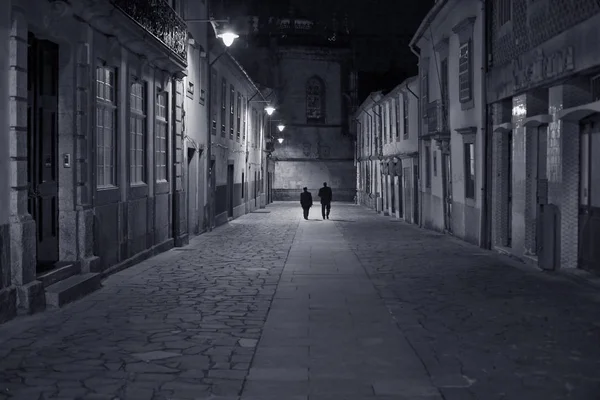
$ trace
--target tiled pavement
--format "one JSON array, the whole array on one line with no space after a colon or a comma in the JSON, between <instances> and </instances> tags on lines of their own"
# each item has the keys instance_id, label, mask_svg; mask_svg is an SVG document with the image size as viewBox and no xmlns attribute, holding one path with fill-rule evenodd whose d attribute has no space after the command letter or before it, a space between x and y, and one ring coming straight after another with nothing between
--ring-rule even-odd
<instances>
[{"instance_id":1,"label":"tiled pavement","mask_svg":"<svg viewBox=\"0 0 600 400\"><path fill-rule=\"evenodd\" d=\"M170 251L110 277L101 290L65 308L16 320L0 326L0 399L203 399L242 400L469 399L600 399L600 298L597 289L524 268L517 268L499 256L350 205L334 205L331 221L301 221L301 212L294 203L269 205L267 213L252 213L196 239L186 248Z\"/></svg>"}]
</instances>

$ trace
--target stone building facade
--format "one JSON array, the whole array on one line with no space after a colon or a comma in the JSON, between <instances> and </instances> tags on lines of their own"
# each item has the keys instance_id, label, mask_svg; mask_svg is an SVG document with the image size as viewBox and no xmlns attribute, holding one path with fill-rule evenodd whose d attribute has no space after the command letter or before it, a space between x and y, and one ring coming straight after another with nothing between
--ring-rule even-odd
<instances>
[{"instance_id":1,"label":"stone building facade","mask_svg":"<svg viewBox=\"0 0 600 400\"><path fill-rule=\"evenodd\" d=\"M261 91L249 77L241 65L232 56L227 53L220 57L216 51L210 58L216 60L211 69L212 102L211 113L211 185L214 189L213 200L213 225L220 225L232 219L265 205L264 179L265 175L266 156L263 150L265 146L265 132L266 118L264 98Z\"/></svg>"},{"instance_id":2,"label":"stone building facade","mask_svg":"<svg viewBox=\"0 0 600 400\"><path fill-rule=\"evenodd\" d=\"M488 2L489 72L487 79L487 101L490 106L490 122L494 130L490 137L493 143L492 218L492 239L494 247L535 263L544 269L579 268L600 272L600 253L598 249L600 226L600 131L598 123L600 114L600 55L595 38L600 37L600 5L594 0L578 0L559 2L544 0L533 2L497 0Z\"/></svg>"},{"instance_id":3,"label":"stone building facade","mask_svg":"<svg viewBox=\"0 0 600 400\"><path fill-rule=\"evenodd\" d=\"M438 0L425 18L410 43L419 55L420 106L420 179L422 225L430 229L446 232L476 244L482 244L483 205L485 198L483 190L485 175L483 162L485 158L485 106L484 102L485 62L485 24L484 3L477 0Z\"/></svg>"},{"instance_id":4,"label":"stone building facade","mask_svg":"<svg viewBox=\"0 0 600 400\"><path fill-rule=\"evenodd\" d=\"M356 195L355 169L353 165L354 149L354 138L351 132L350 120L356 105L356 75L353 69L352 54L346 37L339 34L332 40L332 33L323 31L310 20L299 18L272 18L263 23L257 16L244 19L253 22L240 30L246 32L243 38L249 42L248 48L234 48L233 52L256 80L266 86L272 87L278 100L274 106L278 109L267 122L267 134L273 140L270 155L271 170L268 182L274 200L297 200L304 186L308 187L310 191L317 191L325 181L332 187L335 201L353 201ZM286 129L281 133L282 144L275 140L280 137L276 126L282 122Z\"/></svg>"},{"instance_id":5,"label":"stone building facade","mask_svg":"<svg viewBox=\"0 0 600 400\"><path fill-rule=\"evenodd\" d=\"M356 112L357 134L357 174L358 202L385 214L400 218L410 223L418 223L419 214L418 179L418 77L411 77L384 95L382 92L372 93L361 105Z\"/></svg>"},{"instance_id":6,"label":"stone building facade","mask_svg":"<svg viewBox=\"0 0 600 400\"><path fill-rule=\"evenodd\" d=\"M0 157L0 301L0 323L19 313L32 313L50 306L59 306L99 287L103 277L171 247L186 245L191 234L197 234L265 203L259 183L266 167L263 136L259 118L249 118L241 100L263 95L239 63L207 40L213 33L211 25L200 22L209 14L205 0L148 0L148 7L135 7L140 3L123 0L90 1L28 0L1 2L0 42L7 55L0 65L0 150L6 153ZM208 107L210 102L208 68L211 63L219 80L226 79L226 91L216 92L213 99L219 107L219 133L209 135ZM242 143L241 132L256 139ZM228 180L229 165L233 165L233 178ZM222 136L220 125L225 125L226 135ZM223 99L225 118L220 118Z\"/></svg>"}]
</instances>

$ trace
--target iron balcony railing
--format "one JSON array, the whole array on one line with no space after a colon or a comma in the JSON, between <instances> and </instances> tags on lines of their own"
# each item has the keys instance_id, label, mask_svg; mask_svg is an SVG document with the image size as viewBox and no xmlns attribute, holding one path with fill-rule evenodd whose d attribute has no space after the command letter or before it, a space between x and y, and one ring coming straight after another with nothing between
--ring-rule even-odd
<instances>
[{"instance_id":1,"label":"iron balcony railing","mask_svg":"<svg viewBox=\"0 0 600 400\"><path fill-rule=\"evenodd\" d=\"M436 100L429 103L427 107L427 130L428 134L444 133L448 131L448 119L446 111L442 101L440 100Z\"/></svg>"},{"instance_id":2,"label":"iron balcony railing","mask_svg":"<svg viewBox=\"0 0 600 400\"><path fill-rule=\"evenodd\" d=\"M185 22L165 0L110 0L113 5L119 9L166 46L171 51L183 60L187 60L187 27Z\"/></svg>"}]
</instances>

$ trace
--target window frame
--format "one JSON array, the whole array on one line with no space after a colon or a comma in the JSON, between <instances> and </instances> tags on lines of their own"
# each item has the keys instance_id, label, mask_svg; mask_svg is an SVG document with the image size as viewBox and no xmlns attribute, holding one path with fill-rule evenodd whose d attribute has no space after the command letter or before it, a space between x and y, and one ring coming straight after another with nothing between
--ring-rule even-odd
<instances>
[{"instance_id":1,"label":"window frame","mask_svg":"<svg viewBox=\"0 0 600 400\"><path fill-rule=\"evenodd\" d=\"M235 104L236 100L235 93L236 93L235 88L233 84L230 84L229 97L230 97L229 106L230 110L229 121L229 136L231 140L234 138L235 124Z\"/></svg>"},{"instance_id":2,"label":"window frame","mask_svg":"<svg viewBox=\"0 0 600 400\"><path fill-rule=\"evenodd\" d=\"M221 82L221 116L220 114L221 122L221 136L224 137L226 136L226 125L227 91L227 79L224 77L222 77Z\"/></svg>"},{"instance_id":3,"label":"window frame","mask_svg":"<svg viewBox=\"0 0 600 400\"><path fill-rule=\"evenodd\" d=\"M409 136L409 102L407 94L403 94L403 138L408 140Z\"/></svg>"},{"instance_id":4,"label":"window frame","mask_svg":"<svg viewBox=\"0 0 600 400\"><path fill-rule=\"evenodd\" d=\"M237 91L237 105L236 110L237 108L236 121L236 137L237 141L240 141L241 135L241 124L242 104L242 99L241 92Z\"/></svg>"},{"instance_id":5,"label":"window frame","mask_svg":"<svg viewBox=\"0 0 600 400\"><path fill-rule=\"evenodd\" d=\"M431 142L427 141L424 143L425 149L425 188L430 190L432 185L432 173L431 162L432 158L431 153Z\"/></svg>"},{"instance_id":6,"label":"window frame","mask_svg":"<svg viewBox=\"0 0 600 400\"><path fill-rule=\"evenodd\" d=\"M213 67L211 67L211 87L209 88L211 91L211 100L210 98L211 103L212 115L208 117L212 119L211 121L211 134L215 136L217 135L217 116L218 94L218 75L216 69Z\"/></svg>"},{"instance_id":7,"label":"window frame","mask_svg":"<svg viewBox=\"0 0 600 400\"><path fill-rule=\"evenodd\" d=\"M148 181L147 160L146 154L147 148L148 122L148 84L145 80L140 80L134 77L129 86L130 94L129 115L130 119L129 132L129 182L130 186L146 186ZM133 131L132 122L141 122L142 132ZM133 87L139 85L140 89L140 96L134 95ZM135 108L134 100L138 100L142 103L140 108ZM138 138L141 146L137 148L137 140ZM139 171L139 178L137 173Z\"/></svg>"},{"instance_id":8,"label":"window frame","mask_svg":"<svg viewBox=\"0 0 600 400\"><path fill-rule=\"evenodd\" d=\"M96 112L95 135L95 140L96 174L95 178L96 184L96 190L99 191L115 189L119 187L117 170L118 166L118 103L118 73L117 68L99 64L96 68L96 85L95 108ZM112 113L111 142L110 152L106 152L107 148L105 138L105 132L106 128L104 125L105 120L104 113ZM107 98L105 95L107 86L112 88L112 98ZM104 71L104 79L109 81L99 80L99 71ZM100 127L102 130L102 146L99 146ZM106 164L108 153L111 159L111 165ZM110 179L106 179L107 167L110 171ZM99 170L102 169L102 183L99 179ZM100 123L99 112L102 113L102 125L97 125ZM112 87L110 84L109 74L112 74ZM102 161L100 158L100 148L102 148ZM102 85L102 90L99 89Z\"/></svg>"},{"instance_id":9,"label":"window frame","mask_svg":"<svg viewBox=\"0 0 600 400\"><path fill-rule=\"evenodd\" d=\"M307 123L324 123L326 119L325 98L326 90L324 81L319 76L313 76L307 80L305 90L306 117ZM317 98L319 103L319 107L312 107L308 105L312 102L309 100ZM311 109L317 112L317 116L312 116ZM310 88L319 88L314 94ZM315 86L310 84L315 83Z\"/></svg>"},{"instance_id":10,"label":"window frame","mask_svg":"<svg viewBox=\"0 0 600 400\"><path fill-rule=\"evenodd\" d=\"M463 159L464 175L465 199L474 201L476 196L475 190L476 184L476 164L475 145L474 141L465 141L463 144Z\"/></svg>"},{"instance_id":11,"label":"window frame","mask_svg":"<svg viewBox=\"0 0 600 400\"><path fill-rule=\"evenodd\" d=\"M155 155L154 165L155 175L154 180L157 184L169 182L169 157L168 150L169 128L169 99L168 92L159 90L155 95L155 125L154 134L155 140L154 157ZM159 103L159 98L164 98L164 106ZM161 132L160 128L164 128L164 136L158 136ZM164 116L160 115L159 111L162 107L164 110ZM160 155L164 155L164 162L161 160ZM164 149L159 145L164 143ZM164 179L161 173L159 172L164 172Z\"/></svg>"},{"instance_id":12,"label":"window frame","mask_svg":"<svg viewBox=\"0 0 600 400\"><path fill-rule=\"evenodd\" d=\"M472 58L472 40L470 39L460 44L459 49L458 72L459 94L459 99L460 103L466 103L473 100L473 95ZM463 88L463 84L467 86Z\"/></svg>"}]
</instances>

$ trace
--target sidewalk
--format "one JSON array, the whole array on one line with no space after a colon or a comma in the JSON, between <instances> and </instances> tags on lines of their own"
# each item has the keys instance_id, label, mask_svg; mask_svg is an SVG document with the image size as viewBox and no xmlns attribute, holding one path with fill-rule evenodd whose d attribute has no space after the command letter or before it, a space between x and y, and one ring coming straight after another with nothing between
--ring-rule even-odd
<instances>
[{"instance_id":1,"label":"sidewalk","mask_svg":"<svg viewBox=\"0 0 600 400\"><path fill-rule=\"evenodd\" d=\"M310 400L343 399L347 400L372 399L422 399L441 400L438 390L433 386L422 364L399 330L361 265L332 221L309 220L301 223L295 238L271 307L243 394L243 400L280 400L287 399Z\"/></svg>"}]
</instances>

